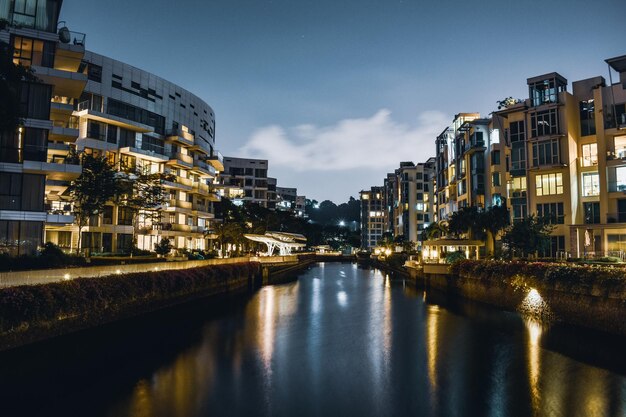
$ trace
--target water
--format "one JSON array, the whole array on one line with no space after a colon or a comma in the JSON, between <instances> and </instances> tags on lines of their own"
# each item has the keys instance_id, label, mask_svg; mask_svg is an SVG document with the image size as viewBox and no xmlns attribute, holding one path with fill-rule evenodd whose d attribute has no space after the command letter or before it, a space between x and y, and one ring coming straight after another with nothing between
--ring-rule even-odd
<instances>
[{"instance_id":1,"label":"water","mask_svg":"<svg viewBox=\"0 0 626 417\"><path fill-rule=\"evenodd\" d=\"M220 302L204 300L194 304L62 338L0 355L0 416L173 416L409 416L626 416L626 340L563 326L544 327L520 316L438 294L417 290L400 280L391 280L380 272L347 264L323 264L311 269L289 284L265 287L257 293Z\"/></svg>"}]
</instances>

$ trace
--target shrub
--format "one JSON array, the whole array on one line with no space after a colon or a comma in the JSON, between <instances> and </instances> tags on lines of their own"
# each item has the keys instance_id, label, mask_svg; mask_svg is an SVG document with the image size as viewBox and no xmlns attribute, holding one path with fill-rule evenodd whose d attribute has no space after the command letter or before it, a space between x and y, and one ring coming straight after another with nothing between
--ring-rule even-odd
<instances>
[{"instance_id":1,"label":"shrub","mask_svg":"<svg viewBox=\"0 0 626 417\"><path fill-rule=\"evenodd\" d=\"M99 278L80 278L73 280L39 285L11 287L0 289L0 333L4 333L26 326L46 326L65 317L96 317L100 315L109 317L129 306L148 304L152 302L166 301L177 297L196 294L213 288L217 285L226 285L230 279L257 273L259 266L255 262L238 264L218 265L182 270L147 272L110 276Z\"/></svg>"},{"instance_id":2,"label":"shrub","mask_svg":"<svg viewBox=\"0 0 626 417\"><path fill-rule=\"evenodd\" d=\"M463 252L459 251L454 251L456 252L451 252L447 254L445 259L447 264L451 264L457 261L466 259L465 255Z\"/></svg>"}]
</instances>

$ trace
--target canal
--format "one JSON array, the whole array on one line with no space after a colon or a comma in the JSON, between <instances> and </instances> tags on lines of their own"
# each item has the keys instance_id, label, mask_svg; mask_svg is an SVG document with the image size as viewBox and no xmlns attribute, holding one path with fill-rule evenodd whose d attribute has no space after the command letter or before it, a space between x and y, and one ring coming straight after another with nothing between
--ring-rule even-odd
<instances>
[{"instance_id":1,"label":"canal","mask_svg":"<svg viewBox=\"0 0 626 417\"><path fill-rule=\"evenodd\" d=\"M416 289L402 280L390 278L379 271L347 263L325 263L310 268L291 283L265 287L255 293L217 301L203 301L45 342L15 351L0 353L0 416L105 416L109 417L282 416L626 416L626 340L562 325L543 326L512 313Z\"/></svg>"}]
</instances>

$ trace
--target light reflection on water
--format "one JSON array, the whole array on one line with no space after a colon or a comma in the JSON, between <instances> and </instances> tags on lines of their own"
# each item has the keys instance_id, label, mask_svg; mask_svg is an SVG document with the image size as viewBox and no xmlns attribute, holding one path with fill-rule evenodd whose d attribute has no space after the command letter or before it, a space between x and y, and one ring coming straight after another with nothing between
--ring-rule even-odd
<instances>
[{"instance_id":1,"label":"light reflection on water","mask_svg":"<svg viewBox=\"0 0 626 417\"><path fill-rule=\"evenodd\" d=\"M561 352L571 352L584 360L594 361L593 352L602 347L588 332L543 326L538 321L413 289L377 271L346 264L327 263L323 268L314 268L299 277L299 281L283 285L265 287L246 300L233 304L226 314L194 312L207 315L202 324L190 327L190 332L199 332L200 337L179 349L174 356L163 354L158 363L133 369L132 363L123 375L98 374L104 386L129 385L129 389L110 395L106 389L84 390L72 397L84 407L94 406L82 415L121 417L189 417L214 415L245 416L249 415L306 416L329 415L354 416L416 415L435 416L626 416L626 380L624 373L589 365ZM3 405L15 401L24 406L25 388L15 381L9 389L0 383ZM69 415L61 397L52 390L42 416ZM153 337L138 349L160 351ZM183 313L172 321L182 327L190 317ZM60 359L59 368L72 367L71 358ZM171 342L165 332L160 342L163 346ZM623 362L623 355L607 356ZM589 353L578 351L586 343Z\"/></svg>"}]
</instances>

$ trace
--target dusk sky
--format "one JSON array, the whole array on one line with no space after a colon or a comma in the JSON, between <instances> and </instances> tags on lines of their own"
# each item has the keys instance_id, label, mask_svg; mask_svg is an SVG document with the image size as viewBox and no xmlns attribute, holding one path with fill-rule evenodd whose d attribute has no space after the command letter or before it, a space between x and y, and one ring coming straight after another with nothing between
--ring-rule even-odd
<instances>
[{"instance_id":1,"label":"dusk sky","mask_svg":"<svg viewBox=\"0 0 626 417\"><path fill-rule=\"evenodd\" d=\"M480 112L485 116L497 108L496 101L509 96L523 98L527 97L526 78L557 70L570 82L602 74L608 81L608 69L603 59L626 54L626 0L578 1L489 1L460 3L452 1L296 0L119 1L65 0L61 19L73 30L87 33L87 49L128 63L181 85L211 105L216 113L217 147L224 155L269 158L269 176L278 178L278 186L297 187L300 194L319 200L330 199L339 203L373 185L381 185L386 173L394 170L402 160L423 161L434 154L434 140L458 112Z\"/></svg>"}]
</instances>

